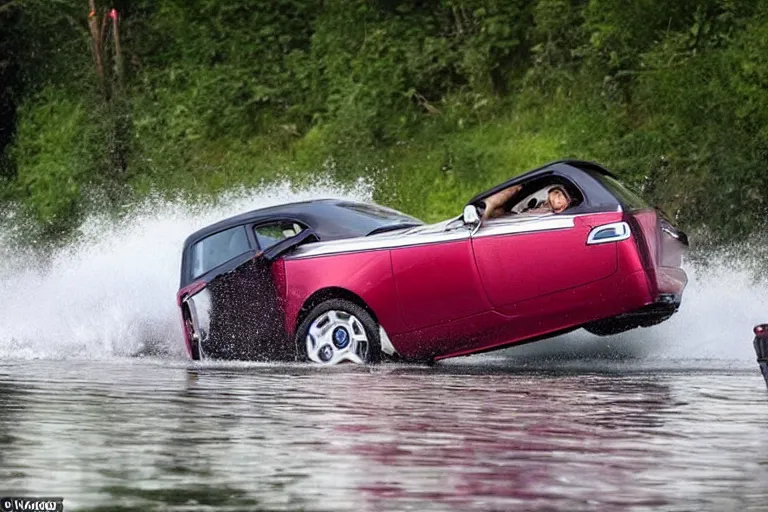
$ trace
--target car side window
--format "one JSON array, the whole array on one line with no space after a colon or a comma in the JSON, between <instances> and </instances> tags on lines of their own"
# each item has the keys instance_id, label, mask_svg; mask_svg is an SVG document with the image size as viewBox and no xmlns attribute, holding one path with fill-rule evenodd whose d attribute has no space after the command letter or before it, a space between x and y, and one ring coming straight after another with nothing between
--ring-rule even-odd
<instances>
[{"instance_id":1,"label":"car side window","mask_svg":"<svg viewBox=\"0 0 768 512\"><path fill-rule=\"evenodd\" d=\"M568 200L569 204L569 208L577 205L582 202L582 198L577 188L562 181L547 181L537 185L536 188L530 190L522 197L516 199L510 210L515 213L525 213L526 211L541 207L547 203L549 191L554 187L558 186L567 191L569 196Z\"/></svg>"},{"instance_id":2,"label":"car side window","mask_svg":"<svg viewBox=\"0 0 768 512\"><path fill-rule=\"evenodd\" d=\"M284 240L295 236L302 232L305 228L301 225L292 221L279 221L265 224L259 225L254 228L254 233L259 245L259 247L262 251Z\"/></svg>"},{"instance_id":3,"label":"car side window","mask_svg":"<svg viewBox=\"0 0 768 512\"><path fill-rule=\"evenodd\" d=\"M246 226L238 226L214 234L196 243L192 248L191 254L192 258L191 267L192 271L191 279L196 278L208 272L216 267L233 259L249 251L250 247L247 234Z\"/></svg>"}]
</instances>

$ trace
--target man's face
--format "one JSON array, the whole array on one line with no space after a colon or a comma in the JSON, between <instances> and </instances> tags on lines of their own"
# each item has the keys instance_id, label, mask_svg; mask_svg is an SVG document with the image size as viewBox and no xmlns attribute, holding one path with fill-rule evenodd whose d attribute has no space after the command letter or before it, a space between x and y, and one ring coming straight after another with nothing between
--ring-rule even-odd
<instances>
[{"instance_id":1,"label":"man's face","mask_svg":"<svg viewBox=\"0 0 768 512\"><path fill-rule=\"evenodd\" d=\"M556 189L549 192L548 196L548 200L555 213L560 213L568 207L568 201L566 197L561 190Z\"/></svg>"}]
</instances>

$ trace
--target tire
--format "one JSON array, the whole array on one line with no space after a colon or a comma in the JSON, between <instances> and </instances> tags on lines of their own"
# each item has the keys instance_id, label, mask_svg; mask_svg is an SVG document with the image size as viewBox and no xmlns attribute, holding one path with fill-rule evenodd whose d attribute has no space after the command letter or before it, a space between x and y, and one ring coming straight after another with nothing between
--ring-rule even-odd
<instances>
[{"instance_id":1,"label":"tire","mask_svg":"<svg viewBox=\"0 0 768 512\"><path fill-rule=\"evenodd\" d=\"M381 361L381 344L378 325L367 311L355 303L342 299L330 299L319 304L309 312L296 330L295 342L298 361L330 366L347 361L359 364L373 365Z\"/></svg>"},{"instance_id":2,"label":"tire","mask_svg":"<svg viewBox=\"0 0 768 512\"><path fill-rule=\"evenodd\" d=\"M200 357L199 344L195 341L193 340L191 344L191 360L194 361L200 361Z\"/></svg>"}]
</instances>

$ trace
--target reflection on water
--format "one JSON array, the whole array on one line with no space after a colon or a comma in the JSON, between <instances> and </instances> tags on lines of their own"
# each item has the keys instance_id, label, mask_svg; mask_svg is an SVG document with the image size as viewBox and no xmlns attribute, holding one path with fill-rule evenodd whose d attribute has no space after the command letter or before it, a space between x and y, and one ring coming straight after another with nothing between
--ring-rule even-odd
<instances>
[{"instance_id":1,"label":"reflection on water","mask_svg":"<svg viewBox=\"0 0 768 512\"><path fill-rule=\"evenodd\" d=\"M300 366L229 365L199 367L157 360L119 360L110 362L25 362L0 364L0 494L62 495L71 510L509 510L513 509L612 510L626 509L705 510L763 509L768 493L768 395L756 369L713 364L703 371L594 364L590 370L510 369L511 363L439 365L435 367L384 366L371 370L353 367L321 370Z\"/></svg>"}]
</instances>

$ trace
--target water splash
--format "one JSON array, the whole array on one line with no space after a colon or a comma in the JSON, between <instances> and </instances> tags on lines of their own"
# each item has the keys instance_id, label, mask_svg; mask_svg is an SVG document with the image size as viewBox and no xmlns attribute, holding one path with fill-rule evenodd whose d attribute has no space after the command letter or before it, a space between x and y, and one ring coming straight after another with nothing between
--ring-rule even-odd
<instances>
[{"instance_id":1,"label":"water splash","mask_svg":"<svg viewBox=\"0 0 768 512\"><path fill-rule=\"evenodd\" d=\"M286 183L255 191L236 191L221 197L216 206L191 205L183 201L149 200L125 220L118 222L94 215L81 228L81 242L44 258L32 255L2 254L0 265L0 359L102 359L151 353L181 358L183 351L175 295L178 287L180 249L184 239L191 232L217 220L244 211L288 202L327 197L343 197L370 201L371 189L363 183L347 192L329 184L298 192ZM601 359L643 358L752 360L751 331L753 324L768 321L768 296L765 282L756 279L752 262L745 255L750 251L733 247L709 258L705 265L688 265L690 281L680 312L664 324L603 339L581 331L562 337L481 357Z\"/></svg>"},{"instance_id":2,"label":"water splash","mask_svg":"<svg viewBox=\"0 0 768 512\"><path fill-rule=\"evenodd\" d=\"M91 216L81 228L81 241L54 254L21 257L5 254L0 267L0 359L100 359L145 354L183 355L181 328L175 298L179 283L180 255L183 241L192 232L213 222L244 211L297 201L327 197L370 200L371 194L368 185L362 183L348 191L332 185L321 185L298 193L288 184L281 184L254 191L242 190L226 194L213 206L202 207L180 201L148 200L125 219L118 222L99 216Z\"/></svg>"}]
</instances>

